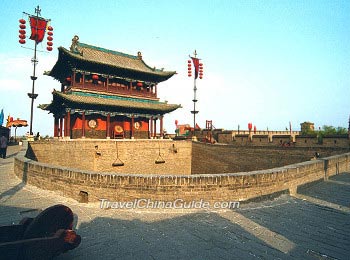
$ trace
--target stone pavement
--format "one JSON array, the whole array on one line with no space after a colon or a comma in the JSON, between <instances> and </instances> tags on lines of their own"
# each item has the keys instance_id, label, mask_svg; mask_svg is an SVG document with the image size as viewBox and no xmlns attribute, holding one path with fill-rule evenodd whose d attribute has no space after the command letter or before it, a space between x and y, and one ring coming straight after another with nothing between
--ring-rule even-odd
<instances>
[{"instance_id":1,"label":"stone pavement","mask_svg":"<svg viewBox=\"0 0 350 260\"><path fill-rule=\"evenodd\" d=\"M126 209L100 209L100 203L82 204L51 191L46 191L29 185L25 185L13 174L13 159L19 146L9 146L7 160L0 159L0 226L19 222L25 216L36 216L40 210L55 204L65 204L72 209L76 216L75 227L78 234L82 236L82 242L79 247L60 256L56 259L350 259L350 173L343 173L333 177L328 182L320 182L303 189L294 197L285 194L273 199L257 202L241 203L240 208L231 210L161 209L138 210Z\"/></svg>"}]
</instances>

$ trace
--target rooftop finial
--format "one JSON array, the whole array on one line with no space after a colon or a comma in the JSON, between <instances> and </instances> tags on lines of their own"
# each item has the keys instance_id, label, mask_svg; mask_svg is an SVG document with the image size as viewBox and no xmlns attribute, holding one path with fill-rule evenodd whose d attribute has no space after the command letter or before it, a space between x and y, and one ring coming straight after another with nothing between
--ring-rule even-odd
<instances>
[{"instance_id":1,"label":"rooftop finial","mask_svg":"<svg viewBox=\"0 0 350 260\"><path fill-rule=\"evenodd\" d=\"M142 55L140 51L139 50L137 54L139 59L142 60Z\"/></svg>"},{"instance_id":2,"label":"rooftop finial","mask_svg":"<svg viewBox=\"0 0 350 260\"><path fill-rule=\"evenodd\" d=\"M72 43L70 47L70 51L74 53L80 53L78 49L79 36L75 35L72 40Z\"/></svg>"},{"instance_id":3,"label":"rooftop finial","mask_svg":"<svg viewBox=\"0 0 350 260\"><path fill-rule=\"evenodd\" d=\"M38 15L36 16L41 16L41 10L39 6L39 4L36 9L35 7L35 13Z\"/></svg>"}]
</instances>

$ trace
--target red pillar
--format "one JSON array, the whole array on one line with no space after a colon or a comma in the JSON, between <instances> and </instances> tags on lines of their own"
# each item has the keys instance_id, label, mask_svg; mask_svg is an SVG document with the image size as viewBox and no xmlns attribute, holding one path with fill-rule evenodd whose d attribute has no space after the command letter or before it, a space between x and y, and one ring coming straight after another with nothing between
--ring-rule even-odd
<instances>
[{"instance_id":1,"label":"red pillar","mask_svg":"<svg viewBox=\"0 0 350 260\"><path fill-rule=\"evenodd\" d=\"M85 112L82 112L82 138L85 138Z\"/></svg>"},{"instance_id":2,"label":"red pillar","mask_svg":"<svg viewBox=\"0 0 350 260\"><path fill-rule=\"evenodd\" d=\"M149 126L150 130L149 133L150 131L150 137L152 140L153 136L153 117L151 117L150 120L150 128Z\"/></svg>"},{"instance_id":3,"label":"red pillar","mask_svg":"<svg viewBox=\"0 0 350 260\"><path fill-rule=\"evenodd\" d=\"M156 120L157 120L155 117L154 122L154 128L153 137L156 138L156 130L157 132L156 124Z\"/></svg>"},{"instance_id":4,"label":"red pillar","mask_svg":"<svg viewBox=\"0 0 350 260\"><path fill-rule=\"evenodd\" d=\"M63 134L62 138L64 136L65 138L67 131L67 114L65 114L63 120Z\"/></svg>"},{"instance_id":5,"label":"red pillar","mask_svg":"<svg viewBox=\"0 0 350 260\"><path fill-rule=\"evenodd\" d=\"M73 80L71 82L71 86L74 86L76 82L76 71L73 71L73 76L71 80Z\"/></svg>"},{"instance_id":6,"label":"red pillar","mask_svg":"<svg viewBox=\"0 0 350 260\"><path fill-rule=\"evenodd\" d=\"M160 136L162 139L164 135L163 124L163 116L161 116L160 119Z\"/></svg>"},{"instance_id":7,"label":"red pillar","mask_svg":"<svg viewBox=\"0 0 350 260\"><path fill-rule=\"evenodd\" d=\"M134 115L132 115L131 120L131 139L135 138L134 137Z\"/></svg>"},{"instance_id":8,"label":"red pillar","mask_svg":"<svg viewBox=\"0 0 350 260\"><path fill-rule=\"evenodd\" d=\"M59 119L58 117L54 117L54 137L58 137L59 135Z\"/></svg>"},{"instance_id":9,"label":"red pillar","mask_svg":"<svg viewBox=\"0 0 350 260\"><path fill-rule=\"evenodd\" d=\"M63 134L62 136L63 132L63 117L60 117L59 122L59 137L63 137Z\"/></svg>"},{"instance_id":10,"label":"red pillar","mask_svg":"<svg viewBox=\"0 0 350 260\"><path fill-rule=\"evenodd\" d=\"M71 132L70 126L70 122L71 118L70 111L68 111L65 118L66 119L65 122L65 137L70 137L70 130Z\"/></svg>"},{"instance_id":11,"label":"red pillar","mask_svg":"<svg viewBox=\"0 0 350 260\"><path fill-rule=\"evenodd\" d=\"M106 130L106 135L107 139L110 139L110 113L107 114Z\"/></svg>"}]
</instances>

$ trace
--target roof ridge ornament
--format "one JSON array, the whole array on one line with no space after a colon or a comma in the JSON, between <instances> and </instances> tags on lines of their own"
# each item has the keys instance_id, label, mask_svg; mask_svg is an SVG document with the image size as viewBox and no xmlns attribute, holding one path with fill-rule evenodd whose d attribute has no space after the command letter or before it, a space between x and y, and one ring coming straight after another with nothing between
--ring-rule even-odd
<instances>
[{"instance_id":1,"label":"roof ridge ornament","mask_svg":"<svg viewBox=\"0 0 350 260\"><path fill-rule=\"evenodd\" d=\"M75 35L72 40L72 43L70 47L70 51L74 53L79 54L82 56L83 53L81 52L79 52L78 47L79 40L79 36Z\"/></svg>"},{"instance_id":2,"label":"roof ridge ornament","mask_svg":"<svg viewBox=\"0 0 350 260\"><path fill-rule=\"evenodd\" d=\"M142 60L142 55L140 51L138 51L137 55L138 59Z\"/></svg>"}]
</instances>

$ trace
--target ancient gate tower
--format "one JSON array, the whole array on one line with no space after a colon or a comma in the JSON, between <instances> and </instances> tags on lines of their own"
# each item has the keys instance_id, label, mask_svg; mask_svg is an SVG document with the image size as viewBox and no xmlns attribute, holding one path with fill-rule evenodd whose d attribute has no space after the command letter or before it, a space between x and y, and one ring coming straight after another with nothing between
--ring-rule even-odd
<instances>
[{"instance_id":1,"label":"ancient gate tower","mask_svg":"<svg viewBox=\"0 0 350 260\"><path fill-rule=\"evenodd\" d=\"M46 73L61 83L61 91L53 90L53 101L49 104L45 104L38 106L54 115L54 137L77 138L155 138L157 131L157 124L159 120L159 135L163 136L163 115L177 109L182 105L162 103L157 96L158 83L167 80L177 72L153 68L145 63L140 52L135 56L86 44L79 42L79 36L74 36L70 50L63 47L58 47L59 53L58 59L52 70Z\"/></svg>"}]
</instances>

